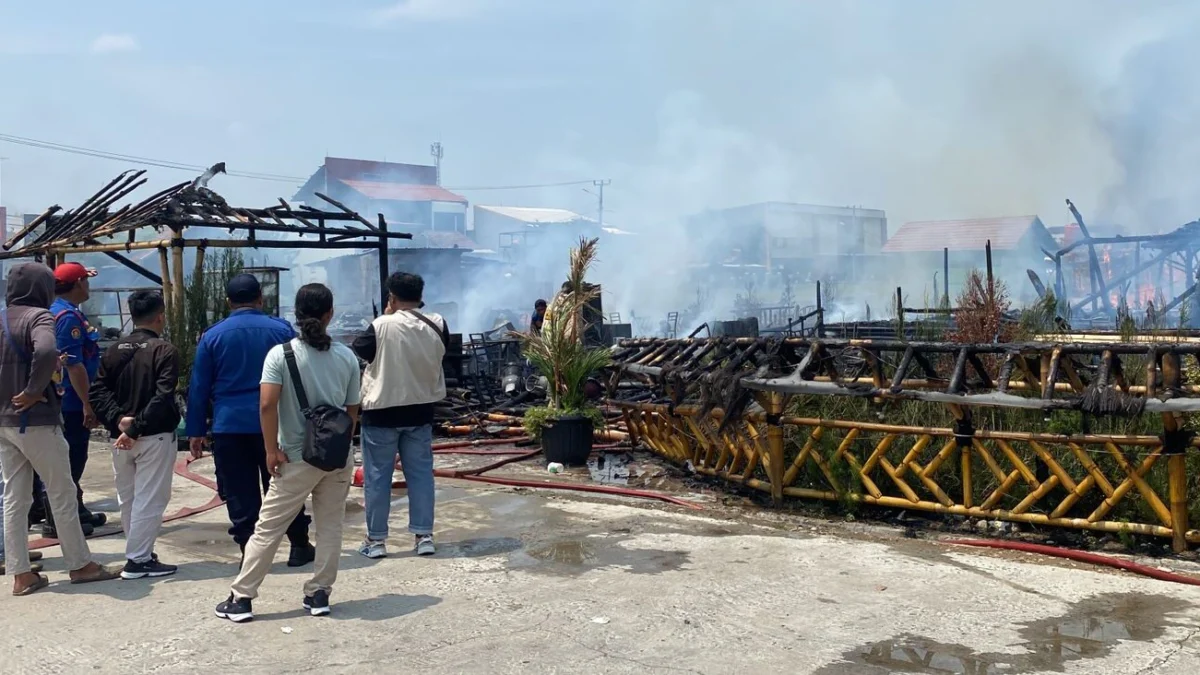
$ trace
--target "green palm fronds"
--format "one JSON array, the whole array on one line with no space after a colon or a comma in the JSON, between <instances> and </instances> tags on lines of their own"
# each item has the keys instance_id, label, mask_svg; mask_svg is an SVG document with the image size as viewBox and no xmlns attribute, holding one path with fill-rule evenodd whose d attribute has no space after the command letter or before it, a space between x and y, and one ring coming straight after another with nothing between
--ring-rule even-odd
<instances>
[{"instance_id":1,"label":"green palm fronds","mask_svg":"<svg viewBox=\"0 0 1200 675\"><path fill-rule=\"evenodd\" d=\"M523 353L548 381L548 401L550 409L566 411L577 411L586 407L586 397L582 391L589 376L610 364L610 352L602 349L590 349L584 346L584 309L599 291L585 281L587 271L595 261L598 239L581 238L577 248L572 248L567 283L548 305L540 334L519 333L523 346Z\"/></svg>"}]
</instances>

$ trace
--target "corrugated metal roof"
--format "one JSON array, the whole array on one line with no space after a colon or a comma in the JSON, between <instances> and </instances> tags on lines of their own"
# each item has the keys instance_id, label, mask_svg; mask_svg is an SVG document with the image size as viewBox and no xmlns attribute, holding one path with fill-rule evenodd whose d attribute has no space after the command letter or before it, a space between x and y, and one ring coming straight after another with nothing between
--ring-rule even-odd
<instances>
[{"instance_id":1,"label":"corrugated metal roof","mask_svg":"<svg viewBox=\"0 0 1200 675\"><path fill-rule=\"evenodd\" d=\"M376 180L407 184L435 185L437 178L437 170L435 166L332 157L326 156L323 166L331 180Z\"/></svg>"},{"instance_id":2,"label":"corrugated metal roof","mask_svg":"<svg viewBox=\"0 0 1200 675\"><path fill-rule=\"evenodd\" d=\"M970 250L982 251L989 239L994 250L1014 250L1025 235L1035 224L1041 229L1045 229L1036 215L1025 216L962 220L936 221L919 221L906 223L883 245L883 253L916 252L934 252L948 248L953 251Z\"/></svg>"},{"instance_id":3,"label":"corrugated metal roof","mask_svg":"<svg viewBox=\"0 0 1200 675\"><path fill-rule=\"evenodd\" d=\"M559 224L580 221L592 221L593 219L565 209L553 208L493 206L478 205L474 208L487 211L523 222L534 224Z\"/></svg>"},{"instance_id":4,"label":"corrugated metal roof","mask_svg":"<svg viewBox=\"0 0 1200 675\"><path fill-rule=\"evenodd\" d=\"M467 199L451 192L440 186L366 181L344 179L340 182L371 199L421 202L432 201L467 203Z\"/></svg>"},{"instance_id":5,"label":"corrugated metal roof","mask_svg":"<svg viewBox=\"0 0 1200 675\"><path fill-rule=\"evenodd\" d=\"M414 233L414 238L409 246L420 248L458 248L470 250L475 249L478 244L462 233L450 231L424 231Z\"/></svg>"}]
</instances>

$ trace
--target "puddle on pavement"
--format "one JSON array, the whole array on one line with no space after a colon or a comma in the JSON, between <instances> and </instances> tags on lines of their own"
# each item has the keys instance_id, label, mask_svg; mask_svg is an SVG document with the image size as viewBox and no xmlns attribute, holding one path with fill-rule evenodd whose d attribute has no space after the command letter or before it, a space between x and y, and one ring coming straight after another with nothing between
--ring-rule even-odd
<instances>
[{"instance_id":1,"label":"puddle on pavement","mask_svg":"<svg viewBox=\"0 0 1200 675\"><path fill-rule=\"evenodd\" d=\"M587 466L592 480L602 484L622 486L628 485L630 478L638 475L631 469L628 455L624 453L600 453L589 458Z\"/></svg>"},{"instance_id":2,"label":"puddle on pavement","mask_svg":"<svg viewBox=\"0 0 1200 675\"><path fill-rule=\"evenodd\" d=\"M1012 653L981 653L968 646L941 643L918 636L906 635L870 644L847 652L841 661L819 669L816 675L881 674L902 672L974 675L995 675L1045 671L1062 671L1066 663L1104 657L1121 641L1149 641L1160 637L1168 627L1174 625L1168 615L1189 607L1188 603L1172 597L1135 594L1105 594L1077 603L1065 615L1025 623L1019 631L1022 640L1014 645L1023 650Z\"/></svg>"},{"instance_id":3,"label":"puddle on pavement","mask_svg":"<svg viewBox=\"0 0 1200 675\"><path fill-rule=\"evenodd\" d=\"M595 558L594 547L582 541L560 541L528 549L525 553L530 557L545 563L554 563L571 566L580 566L585 565Z\"/></svg>"},{"instance_id":4,"label":"puddle on pavement","mask_svg":"<svg viewBox=\"0 0 1200 675\"><path fill-rule=\"evenodd\" d=\"M590 570L606 568L618 568L633 574L653 574L680 569L691 560L688 552L651 549L626 549L619 544L629 537L601 537L581 539L566 539L534 544L510 554L509 565L513 568L557 575L578 575Z\"/></svg>"}]
</instances>

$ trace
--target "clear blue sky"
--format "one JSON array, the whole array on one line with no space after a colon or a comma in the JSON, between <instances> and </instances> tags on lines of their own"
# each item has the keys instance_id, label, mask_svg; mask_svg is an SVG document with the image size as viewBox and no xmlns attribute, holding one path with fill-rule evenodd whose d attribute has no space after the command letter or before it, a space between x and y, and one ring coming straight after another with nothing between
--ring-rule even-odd
<instances>
[{"instance_id":1,"label":"clear blue sky","mask_svg":"<svg viewBox=\"0 0 1200 675\"><path fill-rule=\"evenodd\" d=\"M1154 204L1178 214L1200 212L1194 180L1173 178L1198 158L1195 126L1197 75L1170 63L1198 59L1186 44L1197 31L1195 3L1074 0L1055 2L810 2L803 0L398 0L320 2L314 0L0 2L0 133L203 165L225 160L230 169L307 176L325 154L426 163L430 141L445 144L444 183L452 187L610 178L610 220L644 231L679 213L770 198L886 208L892 220L1041 213L1049 225L1066 219L1061 199L1071 195L1087 212L1104 208L1136 219ZM4 164L3 203L17 212L74 204L125 166L112 162L0 143ZM465 194L477 203L560 206L590 213L596 201L577 187ZM294 189L287 184L222 177L212 186L239 203L266 203ZM1184 121L1154 117L1163 113L1130 101L1133 84L1149 80ZM1160 172L1170 179L1131 185L1137 173ZM154 168L155 183L177 180L187 175Z\"/></svg>"}]
</instances>

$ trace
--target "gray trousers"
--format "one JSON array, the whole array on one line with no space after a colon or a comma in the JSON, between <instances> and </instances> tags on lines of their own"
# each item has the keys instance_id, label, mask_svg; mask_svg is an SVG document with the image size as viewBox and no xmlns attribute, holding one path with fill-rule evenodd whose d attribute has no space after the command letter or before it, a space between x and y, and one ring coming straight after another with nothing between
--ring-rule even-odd
<instances>
[{"instance_id":1,"label":"gray trousers","mask_svg":"<svg viewBox=\"0 0 1200 675\"><path fill-rule=\"evenodd\" d=\"M138 563L148 562L152 557L155 542L161 528L165 511L171 497L171 487L178 442L173 432L138 438L130 450L113 449L113 465L122 525L126 539L126 559Z\"/></svg>"},{"instance_id":2,"label":"gray trousers","mask_svg":"<svg viewBox=\"0 0 1200 675\"><path fill-rule=\"evenodd\" d=\"M17 427L0 427L0 464L6 489L3 507L6 567L10 576L30 572L28 541L28 516L32 503L32 488L35 471L43 479L60 542L67 571L82 569L91 561L91 554L80 526L76 486L71 475L68 445L60 426L32 426L21 432Z\"/></svg>"}]
</instances>

